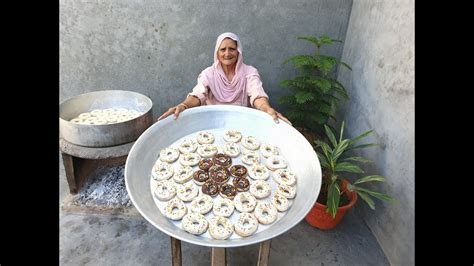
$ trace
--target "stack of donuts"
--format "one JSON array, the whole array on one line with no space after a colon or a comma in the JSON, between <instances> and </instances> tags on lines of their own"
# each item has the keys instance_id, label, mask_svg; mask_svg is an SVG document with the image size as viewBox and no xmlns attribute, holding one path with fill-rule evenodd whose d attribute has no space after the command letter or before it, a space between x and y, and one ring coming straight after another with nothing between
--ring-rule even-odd
<instances>
[{"instance_id":1,"label":"stack of donuts","mask_svg":"<svg viewBox=\"0 0 474 266\"><path fill-rule=\"evenodd\" d=\"M144 113L132 109L122 108L107 108L105 109L95 109L89 112L85 112L80 114L76 117L70 120L70 122L75 124L94 125L102 125L118 123L134 119L142 115Z\"/></svg>"},{"instance_id":2,"label":"stack of donuts","mask_svg":"<svg viewBox=\"0 0 474 266\"><path fill-rule=\"evenodd\" d=\"M279 148L271 144L263 143L253 136L244 136L238 130L225 130L216 132L204 131L188 136L169 146L162 149L156 162L151 172L151 189L158 207L164 216L172 220L186 232L196 235L210 236L215 239L223 239L243 237L247 237L257 232L259 225L264 229L282 217L288 209L296 195L296 177L289 167ZM218 145L215 139L223 143Z\"/></svg>"}]
</instances>

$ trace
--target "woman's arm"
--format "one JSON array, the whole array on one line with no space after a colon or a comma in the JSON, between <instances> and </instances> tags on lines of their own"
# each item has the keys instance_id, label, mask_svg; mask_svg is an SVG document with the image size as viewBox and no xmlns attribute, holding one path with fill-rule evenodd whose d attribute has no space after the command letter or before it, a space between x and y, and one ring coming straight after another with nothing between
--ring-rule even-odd
<instances>
[{"instance_id":1,"label":"woman's arm","mask_svg":"<svg viewBox=\"0 0 474 266\"><path fill-rule=\"evenodd\" d=\"M280 113L278 112L273 108L271 106L269 103L267 98L265 97L260 97L254 100L254 104L255 108L259 110L267 113L272 116L275 122L278 123L278 118L282 119L284 121L290 125L292 125L290 121Z\"/></svg>"},{"instance_id":2,"label":"woman's arm","mask_svg":"<svg viewBox=\"0 0 474 266\"><path fill-rule=\"evenodd\" d=\"M157 121L158 121L167 117L172 114L174 114L174 119L176 120L181 112L188 108L190 108L198 106L202 103L200 101L197 97L190 95L186 97L186 98L183 102L175 106L170 108L157 119Z\"/></svg>"}]
</instances>

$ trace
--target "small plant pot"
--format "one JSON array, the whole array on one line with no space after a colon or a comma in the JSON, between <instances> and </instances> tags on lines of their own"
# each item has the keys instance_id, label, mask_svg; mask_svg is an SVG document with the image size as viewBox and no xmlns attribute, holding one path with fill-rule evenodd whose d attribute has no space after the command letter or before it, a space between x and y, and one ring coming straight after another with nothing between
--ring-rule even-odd
<instances>
[{"instance_id":1,"label":"small plant pot","mask_svg":"<svg viewBox=\"0 0 474 266\"><path fill-rule=\"evenodd\" d=\"M357 194L355 191L353 192L347 190L346 187L348 183L345 179L342 183L342 188L343 192L347 195L350 200L349 204L339 207L336 214L334 219L330 214L326 212L326 205L316 202L316 203L308 214L305 219L309 224L316 228L326 230L334 228L341 220L345 214L347 210L353 207L357 200Z\"/></svg>"}]
</instances>

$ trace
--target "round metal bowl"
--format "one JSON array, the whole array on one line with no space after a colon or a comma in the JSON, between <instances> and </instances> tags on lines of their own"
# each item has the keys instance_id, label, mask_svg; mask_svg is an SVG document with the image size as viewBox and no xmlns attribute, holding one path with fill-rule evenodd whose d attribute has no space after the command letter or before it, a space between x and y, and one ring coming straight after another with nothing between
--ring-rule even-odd
<instances>
[{"instance_id":1,"label":"round metal bowl","mask_svg":"<svg viewBox=\"0 0 474 266\"><path fill-rule=\"evenodd\" d=\"M60 136L65 140L76 145L90 147L105 147L114 146L135 141L147 128L153 124L152 102L150 98L137 92L117 90L106 90L82 94L69 99L60 104ZM133 119L119 123L102 125L90 125L76 124L68 121L82 113L91 111L94 109L105 109L107 108L122 108L133 109L143 113L142 115Z\"/></svg>"},{"instance_id":2,"label":"round metal bowl","mask_svg":"<svg viewBox=\"0 0 474 266\"><path fill-rule=\"evenodd\" d=\"M266 113L250 108L226 105L216 105L212 106L205 106L188 109L181 113L177 121L170 116L152 125L137 139L128 156L125 168L125 178L126 188L133 203L142 216L157 228L167 234L177 239L199 245L213 247L234 247L250 245L273 238L287 231L300 222L308 213L315 203L321 187L321 170L318 158L310 143L293 127L282 121L278 124ZM291 207L282 218L264 230L248 237L223 240L217 240L189 234L174 224L162 214L154 201L150 186L150 175L153 165L159 156L160 150L172 144L181 138L193 133L204 130L223 129L237 129L245 135L252 135L261 140L278 146L297 177L297 194Z\"/></svg>"}]
</instances>

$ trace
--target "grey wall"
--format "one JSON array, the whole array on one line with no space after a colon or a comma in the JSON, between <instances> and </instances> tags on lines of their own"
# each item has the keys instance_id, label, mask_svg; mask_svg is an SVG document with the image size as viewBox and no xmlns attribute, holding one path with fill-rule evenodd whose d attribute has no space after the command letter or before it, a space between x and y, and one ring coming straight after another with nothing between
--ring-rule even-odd
<instances>
[{"instance_id":1,"label":"grey wall","mask_svg":"<svg viewBox=\"0 0 474 266\"><path fill-rule=\"evenodd\" d=\"M359 201L356 210L362 215L378 240L390 262L396 265L414 265L414 109L414 0L378 1L364 1L354 1L343 52L342 60L353 67L352 73L341 68L338 78L348 89L351 99L341 112L348 125L347 136L354 136L372 128L378 133L371 140L383 144L382 148L367 150L363 154L376 162L366 169L369 173L379 173L387 177L387 182L377 187L396 198L399 201L391 205L377 200L375 212Z\"/></svg>"},{"instance_id":2,"label":"grey wall","mask_svg":"<svg viewBox=\"0 0 474 266\"><path fill-rule=\"evenodd\" d=\"M142 0L129 1L94 1L60 0L60 101L87 92L106 89L129 90L142 93L152 98L155 117L172 105L179 103L194 86L198 75L204 68L212 64L215 41L219 34L228 31L238 34L243 44L244 62L254 66L258 69L271 102L276 106L277 98L287 92L277 84L283 79L293 77L294 71L291 65L281 65L285 58L300 53L313 53L312 46L296 38L297 36L326 34L331 37L343 40L346 32L352 0L299 0L291 1L275 0L271 1L249 0L219 0L197 1L169 0L151 1ZM340 58L343 46L338 44L325 52Z\"/></svg>"}]
</instances>

